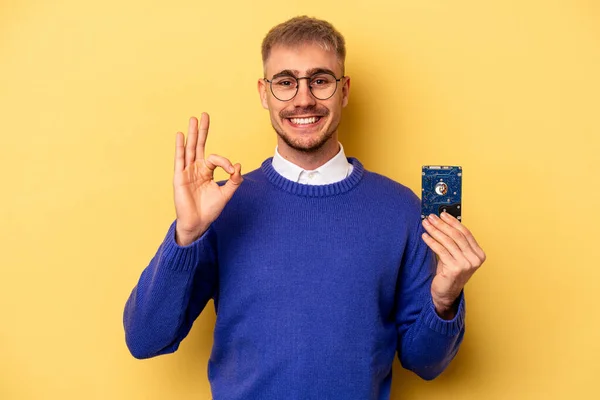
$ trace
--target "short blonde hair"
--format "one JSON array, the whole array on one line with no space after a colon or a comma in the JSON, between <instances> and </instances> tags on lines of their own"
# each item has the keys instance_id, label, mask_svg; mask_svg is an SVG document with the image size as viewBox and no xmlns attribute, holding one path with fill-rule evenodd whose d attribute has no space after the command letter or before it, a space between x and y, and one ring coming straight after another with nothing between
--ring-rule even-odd
<instances>
[{"instance_id":1,"label":"short blonde hair","mask_svg":"<svg viewBox=\"0 0 600 400\"><path fill-rule=\"evenodd\" d=\"M306 16L297 16L272 28L267 34L263 40L262 45L262 58L264 66L270 54L272 47L279 45L291 47L309 43L315 43L319 45L327 51L331 50L335 51L341 63L343 72L346 53L345 42L344 37L329 22Z\"/></svg>"}]
</instances>

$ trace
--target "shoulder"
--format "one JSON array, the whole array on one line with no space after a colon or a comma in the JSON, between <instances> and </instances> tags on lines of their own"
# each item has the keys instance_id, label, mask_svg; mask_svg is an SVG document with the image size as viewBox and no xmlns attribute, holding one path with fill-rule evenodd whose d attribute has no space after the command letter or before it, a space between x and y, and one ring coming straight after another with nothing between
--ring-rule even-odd
<instances>
[{"instance_id":1,"label":"shoulder","mask_svg":"<svg viewBox=\"0 0 600 400\"><path fill-rule=\"evenodd\" d=\"M413 190L407 186L384 175L371 171L365 169L364 175L360 185L362 196L365 196L381 216L388 218L393 221L399 220L406 224L410 225L419 224L421 217L421 200Z\"/></svg>"},{"instance_id":2,"label":"shoulder","mask_svg":"<svg viewBox=\"0 0 600 400\"><path fill-rule=\"evenodd\" d=\"M385 196L392 202L403 204L407 206L420 207L420 199L412 189L399 182L381 174L371 171L365 170L364 177L364 185L371 191L381 196Z\"/></svg>"}]
</instances>

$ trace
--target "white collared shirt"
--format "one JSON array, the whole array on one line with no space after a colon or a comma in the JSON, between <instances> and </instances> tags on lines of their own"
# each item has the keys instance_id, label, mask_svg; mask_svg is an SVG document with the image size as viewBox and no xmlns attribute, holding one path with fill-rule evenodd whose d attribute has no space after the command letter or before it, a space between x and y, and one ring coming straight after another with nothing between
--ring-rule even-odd
<instances>
[{"instance_id":1,"label":"white collared shirt","mask_svg":"<svg viewBox=\"0 0 600 400\"><path fill-rule=\"evenodd\" d=\"M314 170L306 170L287 160L280 155L277 147L272 161L272 165L275 171L287 179L300 184L317 185L325 185L341 181L351 174L353 167L348 161L343 150L343 146L339 143L340 147L340 151L331 159L325 164Z\"/></svg>"}]
</instances>

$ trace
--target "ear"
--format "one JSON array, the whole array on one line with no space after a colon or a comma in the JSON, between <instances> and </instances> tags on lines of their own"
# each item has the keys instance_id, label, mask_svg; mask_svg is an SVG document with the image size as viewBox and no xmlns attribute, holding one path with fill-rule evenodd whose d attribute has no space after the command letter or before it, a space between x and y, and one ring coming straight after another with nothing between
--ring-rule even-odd
<instances>
[{"instance_id":1,"label":"ear","mask_svg":"<svg viewBox=\"0 0 600 400\"><path fill-rule=\"evenodd\" d=\"M346 107L348 103L349 98L350 84L350 78L351 77L347 76L344 79L344 83L342 87L342 97L343 95L342 102L342 107Z\"/></svg>"},{"instance_id":2,"label":"ear","mask_svg":"<svg viewBox=\"0 0 600 400\"><path fill-rule=\"evenodd\" d=\"M258 80L258 89L260 98L263 108L268 109L269 109L268 103L267 100L267 84L262 78Z\"/></svg>"}]
</instances>

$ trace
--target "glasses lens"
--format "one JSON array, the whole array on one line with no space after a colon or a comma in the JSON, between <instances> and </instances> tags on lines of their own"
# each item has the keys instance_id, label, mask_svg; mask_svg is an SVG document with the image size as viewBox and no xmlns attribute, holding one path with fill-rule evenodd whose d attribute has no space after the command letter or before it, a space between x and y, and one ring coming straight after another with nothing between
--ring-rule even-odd
<instances>
[{"instance_id":1,"label":"glasses lens","mask_svg":"<svg viewBox=\"0 0 600 400\"><path fill-rule=\"evenodd\" d=\"M327 73L323 73L312 76L310 82L310 86L312 94L318 99L324 100L330 98L334 93L336 89L337 82L334 76Z\"/></svg>"},{"instance_id":2,"label":"glasses lens","mask_svg":"<svg viewBox=\"0 0 600 400\"><path fill-rule=\"evenodd\" d=\"M272 79L271 86L273 94L276 98L282 101L287 101L294 97L297 91L298 81L293 77L288 76L284 76Z\"/></svg>"}]
</instances>

